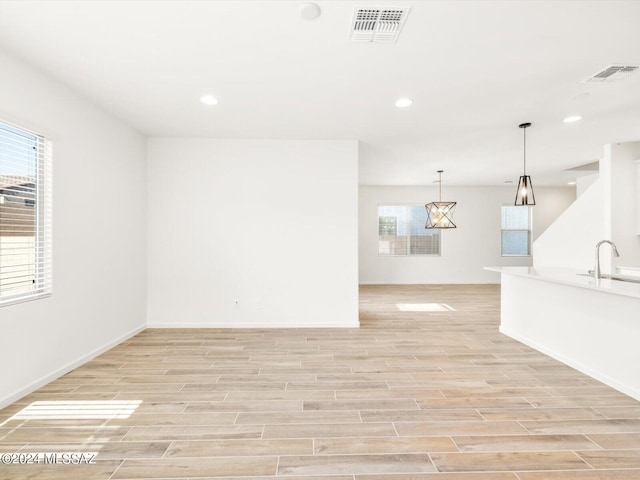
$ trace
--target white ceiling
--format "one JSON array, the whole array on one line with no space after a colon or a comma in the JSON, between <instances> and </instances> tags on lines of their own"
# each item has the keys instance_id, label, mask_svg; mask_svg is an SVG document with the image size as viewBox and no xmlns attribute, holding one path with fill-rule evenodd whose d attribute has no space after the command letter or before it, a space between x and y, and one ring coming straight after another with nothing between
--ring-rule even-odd
<instances>
[{"instance_id":1,"label":"white ceiling","mask_svg":"<svg viewBox=\"0 0 640 480\"><path fill-rule=\"evenodd\" d=\"M640 72L618 83L586 84L581 81L612 63L640 65L640 1L589 1L317 1L323 12L317 20L303 20L298 11L301 1L249 1L29 2L0 1L0 47L59 79L148 136L204 136L222 138L360 139L361 143L360 179L362 184L417 185L433 183L437 169L445 169L445 184L500 184L521 174L522 133L517 124L528 121L534 124L527 132L528 166L536 184L564 184L573 175L562 170L599 159L605 143L640 140ZM409 6L413 7L397 44L360 44L346 42L354 5ZM216 107L205 107L198 99L207 92L220 99ZM400 96L412 97L414 105L400 111L393 104ZM561 120L571 114L582 114L583 121L566 125Z\"/></svg>"}]
</instances>

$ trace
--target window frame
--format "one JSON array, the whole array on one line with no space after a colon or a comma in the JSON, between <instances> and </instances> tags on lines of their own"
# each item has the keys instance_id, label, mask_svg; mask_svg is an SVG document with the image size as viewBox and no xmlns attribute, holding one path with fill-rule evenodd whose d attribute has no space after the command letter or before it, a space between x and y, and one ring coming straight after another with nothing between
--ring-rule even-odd
<instances>
[{"instance_id":1,"label":"window frame","mask_svg":"<svg viewBox=\"0 0 640 480\"><path fill-rule=\"evenodd\" d=\"M532 257L533 229L533 221L532 217L533 211L532 206L528 205L501 204L500 221L501 225L500 234L500 250L501 257ZM502 216L504 207L517 208L526 208L528 211L528 229L516 229L502 228ZM504 250L503 231L512 232L527 232L528 234L527 254L505 254Z\"/></svg>"},{"instance_id":2,"label":"window frame","mask_svg":"<svg viewBox=\"0 0 640 480\"><path fill-rule=\"evenodd\" d=\"M53 238L52 225L52 148L51 143L42 135L31 130L4 120L0 119L0 127L7 127L8 131L17 131L27 137L34 137L36 155L34 164L35 168L34 180L35 186L34 211L34 244L33 248L34 258L32 265L33 271L33 289L26 292L10 293L3 297L0 289L0 307L27 302L51 296L53 291L53 247L52 242Z\"/></svg>"},{"instance_id":3,"label":"window frame","mask_svg":"<svg viewBox=\"0 0 640 480\"><path fill-rule=\"evenodd\" d=\"M438 253L410 253L410 246L412 234L407 235L408 240L407 243L407 253L402 254L394 253L385 254L380 252L379 241L380 243L380 235L379 231L380 227L380 207L403 207L408 210L413 207L418 207L425 208L424 204L412 203L378 203L376 208L377 214L377 230L378 228L377 239L378 244L377 251L377 257L442 257L442 237L441 230L437 229L430 229L436 231L438 236ZM410 233L411 227L411 223L408 223L407 229Z\"/></svg>"}]
</instances>

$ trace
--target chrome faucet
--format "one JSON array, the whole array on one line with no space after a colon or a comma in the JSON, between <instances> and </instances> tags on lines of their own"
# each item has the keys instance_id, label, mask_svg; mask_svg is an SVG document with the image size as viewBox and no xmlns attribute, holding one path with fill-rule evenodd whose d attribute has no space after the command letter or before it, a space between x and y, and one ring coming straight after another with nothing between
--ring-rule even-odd
<instances>
[{"instance_id":1,"label":"chrome faucet","mask_svg":"<svg viewBox=\"0 0 640 480\"><path fill-rule=\"evenodd\" d=\"M600 259L599 252L601 246L606 243L610 244L612 248L613 253L616 257L620 256L617 249L615 244L609 240L601 240L596 244L595 251L595 261L594 278L598 281L601 277Z\"/></svg>"}]
</instances>

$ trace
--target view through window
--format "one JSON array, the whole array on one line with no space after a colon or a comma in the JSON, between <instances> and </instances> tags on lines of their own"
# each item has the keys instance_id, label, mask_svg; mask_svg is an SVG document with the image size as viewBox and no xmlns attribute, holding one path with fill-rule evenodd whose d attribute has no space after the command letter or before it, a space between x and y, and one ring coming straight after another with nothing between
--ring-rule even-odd
<instances>
[{"instance_id":1,"label":"view through window","mask_svg":"<svg viewBox=\"0 0 640 480\"><path fill-rule=\"evenodd\" d=\"M427 215L424 205L390 205L386 206L378 206L379 228L379 255L440 255L441 249L441 241L440 230L434 229L425 229Z\"/></svg>"},{"instance_id":2,"label":"view through window","mask_svg":"<svg viewBox=\"0 0 640 480\"><path fill-rule=\"evenodd\" d=\"M0 123L0 304L37 296L48 293L51 288L51 257L50 236L51 226L50 203L49 157L43 137L10 125Z\"/></svg>"},{"instance_id":3,"label":"view through window","mask_svg":"<svg viewBox=\"0 0 640 480\"><path fill-rule=\"evenodd\" d=\"M501 248L502 256L527 256L531 255L531 220L532 214L531 207L525 206L516 206L511 205L507 206L502 206L502 217Z\"/></svg>"}]
</instances>

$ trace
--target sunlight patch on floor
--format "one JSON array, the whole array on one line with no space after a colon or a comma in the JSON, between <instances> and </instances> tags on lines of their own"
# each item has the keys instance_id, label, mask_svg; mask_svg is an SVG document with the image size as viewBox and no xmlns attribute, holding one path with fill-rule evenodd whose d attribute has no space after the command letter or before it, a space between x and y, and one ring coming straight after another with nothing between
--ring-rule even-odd
<instances>
[{"instance_id":1,"label":"sunlight patch on floor","mask_svg":"<svg viewBox=\"0 0 640 480\"><path fill-rule=\"evenodd\" d=\"M40 401L34 402L15 414L3 423L7 423L13 420L67 420L90 419L122 419L127 418L132 415L142 402L141 400L103 400L99 401Z\"/></svg>"},{"instance_id":2,"label":"sunlight patch on floor","mask_svg":"<svg viewBox=\"0 0 640 480\"><path fill-rule=\"evenodd\" d=\"M439 303L420 303L418 304L396 304L398 310L405 312L442 312L455 311L455 309L447 304Z\"/></svg>"}]
</instances>

